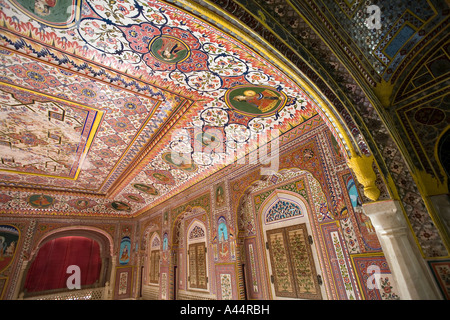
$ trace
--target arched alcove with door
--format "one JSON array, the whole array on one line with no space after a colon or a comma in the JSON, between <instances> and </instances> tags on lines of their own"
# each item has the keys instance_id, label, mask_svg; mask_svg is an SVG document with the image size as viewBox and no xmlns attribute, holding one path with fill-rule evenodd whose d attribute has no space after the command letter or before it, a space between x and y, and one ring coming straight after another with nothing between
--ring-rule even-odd
<instances>
[{"instance_id":1,"label":"arched alcove with door","mask_svg":"<svg viewBox=\"0 0 450 320\"><path fill-rule=\"evenodd\" d=\"M176 216L172 225L170 249L171 248L170 282L173 287L170 293L170 298L179 300L215 299L213 292L214 288L214 283L210 280L214 278L214 269L211 267L213 263L211 245L209 241L210 234L209 217L205 209L199 206L188 206Z\"/></svg>"},{"instance_id":2,"label":"arched alcove with door","mask_svg":"<svg viewBox=\"0 0 450 320\"><path fill-rule=\"evenodd\" d=\"M160 259L161 243L161 239L158 233L155 232L151 235L148 250L149 250L148 255L148 266L147 264L148 284L153 285L159 286L160 266Z\"/></svg>"},{"instance_id":3,"label":"arched alcove with door","mask_svg":"<svg viewBox=\"0 0 450 320\"><path fill-rule=\"evenodd\" d=\"M323 268L323 243L317 234L317 221L322 221L326 215L329 215L327 199L321 188L320 184L309 172L293 168L276 173L277 183L273 184L274 179L268 178L255 181L249 186L240 199L237 215L240 236L243 244L241 250L245 252L243 261L245 265L244 270L245 285L248 299L327 299L328 295L326 287L328 283L322 284ZM296 265L300 267L300 260L302 271L297 270L297 274L293 273ZM296 240L289 244L289 239ZM281 280L282 274L287 277Z\"/></svg>"},{"instance_id":4,"label":"arched alcove with door","mask_svg":"<svg viewBox=\"0 0 450 320\"><path fill-rule=\"evenodd\" d=\"M322 292L318 277L321 273L315 244L319 241L313 241L312 231L308 216L311 211L306 200L299 195L292 192L277 189L265 201L261 207L259 214L260 237L266 247L265 254L267 279L270 279L270 294L273 299L320 299L327 294Z\"/></svg>"},{"instance_id":5,"label":"arched alcove with door","mask_svg":"<svg viewBox=\"0 0 450 320\"><path fill-rule=\"evenodd\" d=\"M147 300L156 300L160 299L160 274L161 264L162 242L162 238L159 224L152 221L145 225L143 235L143 239L141 257L142 261L140 278L141 294L142 299Z\"/></svg>"},{"instance_id":6,"label":"arched alcove with door","mask_svg":"<svg viewBox=\"0 0 450 320\"><path fill-rule=\"evenodd\" d=\"M444 176L443 183L444 186L439 194L434 195L430 197L431 200L440 220L442 221L442 225L444 226L447 237L450 237L450 196L449 192L450 186L450 129L443 132L436 144L436 152L438 163L442 167Z\"/></svg>"},{"instance_id":7,"label":"arched alcove with door","mask_svg":"<svg viewBox=\"0 0 450 320\"><path fill-rule=\"evenodd\" d=\"M337 206L332 206L327 191L310 171L294 168L278 171L273 177L255 181L249 186L241 197L237 212L239 231L245 253L245 284L249 299L337 299L341 300L364 299L397 299L395 280L378 242L376 235L360 207L359 191L355 189L347 171L339 177L342 188L342 194ZM383 276L383 283L374 288L367 288L368 265L378 269ZM383 290L384 283L391 288L390 294L386 294Z\"/></svg>"},{"instance_id":8,"label":"arched alcove with door","mask_svg":"<svg viewBox=\"0 0 450 320\"><path fill-rule=\"evenodd\" d=\"M187 289L193 291L203 291L207 292L209 288L208 274L209 274L207 250L208 244L205 225L201 221L197 220L192 221L188 227L186 235L187 251L187 259L186 263L187 269Z\"/></svg>"}]
</instances>

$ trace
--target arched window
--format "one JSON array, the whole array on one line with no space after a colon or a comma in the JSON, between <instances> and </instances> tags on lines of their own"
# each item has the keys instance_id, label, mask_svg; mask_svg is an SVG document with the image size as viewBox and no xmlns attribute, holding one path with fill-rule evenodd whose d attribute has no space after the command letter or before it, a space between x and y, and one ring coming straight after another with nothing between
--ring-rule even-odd
<instances>
[{"instance_id":1,"label":"arched window","mask_svg":"<svg viewBox=\"0 0 450 320\"><path fill-rule=\"evenodd\" d=\"M166 232L163 236L163 251L169 250L168 249L168 235Z\"/></svg>"},{"instance_id":2,"label":"arched window","mask_svg":"<svg viewBox=\"0 0 450 320\"><path fill-rule=\"evenodd\" d=\"M218 238L219 242L229 241L228 240L228 230L225 218L222 215L218 220Z\"/></svg>"},{"instance_id":3,"label":"arched window","mask_svg":"<svg viewBox=\"0 0 450 320\"><path fill-rule=\"evenodd\" d=\"M448 131L443 135L439 141L438 148L438 157L441 164L447 176L449 187L450 185L450 130L446 130Z\"/></svg>"},{"instance_id":4,"label":"arched window","mask_svg":"<svg viewBox=\"0 0 450 320\"><path fill-rule=\"evenodd\" d=\"M94 240L86 237L78 236L66 236L53 239L43 244L39 250L36 257L32 263L26 277L24 289L28 292L38 292L59 289L67 289L67 279L73 272L67 272L69 266L74 265L80 267L80 283L82 287L94 284L95 282L99 280L102 263L99 244Z\"/></svg>"},{"instance_id":5,"label":"arched window","mask_svg":"<svg viewBox=\"0 0 450 320\"><path fill-rule=\"evenodd\" d=\"M149 283L152 284L158 284L159 282L160 259L160 255L161 241L159 236L156 232L151 239L150 244L150 251L149 272Z\"/></svg>"},{"instance_id":6,"label":"arched window","mask_svg":"<svg viewBox=\"0 0 450 320\"><path fill-rule=\"evenodd\" d=\"M192 224L188 230L188 242L188 283L190 289L207 289L208 285L207 264L207 257L206 234L204 225L197 221Z\"/></svg>"}]
</instances>

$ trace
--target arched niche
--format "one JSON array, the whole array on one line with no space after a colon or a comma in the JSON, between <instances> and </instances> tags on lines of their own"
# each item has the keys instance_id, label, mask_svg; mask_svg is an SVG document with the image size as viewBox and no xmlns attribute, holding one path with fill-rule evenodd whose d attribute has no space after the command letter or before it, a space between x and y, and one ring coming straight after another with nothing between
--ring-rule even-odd
<instances>
[{"instance_id":1,"label":"arched niche","mask_svg":"<svg viewBox=\"0 0 450 320\"><path fill-rule=\"evenodd\" d=\"M248 210L253 210L253 207L251 199L251 194L260 189L265 188L275 187L282 184L286 181L299 177L303 175L309 175L313 179L319 184L320 184L311 172L302 169L296 168L287 168L282 170L271 176L262 176L259 180L251 181L243 192L238 201L236 218L237 219L236 224L238 228L239 233L245 234L249 225L243 220L244 216ZM277 177L276 185L270 181L273 176ZM329 199L327 198L323 200L328 203ZM322 193L324 193L322 186L320 186Z\"/></svg>"},{"instance_id":2,"label":"arched niche","mask_svg":"<svg viewBox=\"0 0 450 320\"><path fill-rule=\"evenodd\" d=\"M450 238L450 196L449 192L450 186L450 129L447 129L441 136L438 141L436 145L436 155L439 165L443 168L444 179L443 183L444 187L441 188L440 192L434 192L437 193L429 197L437 214L437 217L439 221L439 224L442 224L444 228L443 232L445 237Z\"/></svg>"},{"instance_id":3,"label":"arched niche","mask_svg":"<svg viewBox=\"0 0 450 320\"><path fill-rule=\"evenodd\" d=\"M263 203L258 211L259 236L265 247L264 253L267 277L270 281L268 285L272 299L321 299L326 298L326 294L317 277L321 272L317 251L316 244L310 222L310 217L312 210L305 199L299 194L285 190L275 189L272 193Z\"/></svg>"},{"instance_id":4,"label":"arched niche","mask_svg":"<svg viewBox=\"0 0 450 320\"><path fill-rule=\"evenodd\" d=\"M183 247L185 242L184 236L185 230L184 222L190 218L205 214L208 214L204 208L197 206L187 206L183 212L176 216L172 224L171 233L171 245L178 247Z\"/></svg>"},{"instance_id":5,"label":"arched niche","mask_svg":"<svg viewBox=\"0 0 450 320\"><path fill-rule=\"evenodd\" d=\"M110 234L100 229L94 227L84 226L70 226L56 229L49 232L42 238L39 240L33 250L31 251L30 260L33 258L38 251L40 247L48 241L56 238L68 236L79 236L89 238L94 240L99 243L102 256L113 256L113 240Z\"/></svg>"},{"instance_id":6,"label":"arched niche","mask_svg":"<svg viewBox=\"0 0 450 320\"><path fill-rule=\"evenodd\" d=\"M329 201L320 183L309 171L296 168L282 169L275 174L277 182L269 176L264 179L254 181L248 186L239 199L236 214L239 236L242 240L243 246L240 250L246 254L242 261L245 265L245 285L249 299L277 299L271 281L270 255L267 248L267 231L273 230L280 227L289 227L304 224L306 233L313 240L312 255L317 275L323 277L326 266L321 265L322 261L318 258L320 247L316 227L311 226L321 217L329 217ZM297 213L283 219L273 219L265 224L264 219L265 213L280 201L294 204L293 208L297 208L301 214ZM283 186L295 184L301 180L305 181L304 187L308 189L313 188L316 192L308 195L310 205L300 193L283 189ZM254 203L254 195L271 191L271 193L259 206ZM328 282L324 281L320 290L321 297L326 300L329 295ZM311 298L318 299L319 295Z\"/></svg>"},{"instance_id":7,"label":"arched niche","mask_svg":"<svg viewBox=\"0 0 450 320\"><path fill-rule=\"evenodd\" d=\"M111 236L107 232L93 227L79 226L72 226L56 229L51 231L38 241L31 252L30 259L25 262L25 269L22 275L21 284L21 290L25 297L32 295L39 295L70 290L71 289L61 285L59 280L59 285L53 285L53 289L39 290L33 289L33 292L28 292L27 287L30 283L30 277L34 277L30 272L35 273L35 270L42 270L42 267L47 268L46 264L54 263L54 259L61 259L61 255L57 250L53 250L52 246L56 246L62 243L68 248L65 254L71 255L75 258L74 265L77 265L77 261L83 262L74 257L89 257L85 259L93 261L83 261L84 265L88 268L94 267L99 269L98 274L96 278L80 288L99 287L105 286L110 276L112 268L113 241ZM48 276L57 276L65 280L71 275L67 271L62 269L58 271L58 275L49 274ZM45 251L48 256L39 256L40 250ZM50 288L52 285L39 285L40 288ZM80 272L84 274L83 268ZM86 253L81 252L85 249ZM40 266L36 267L38 262ZM81 275L82 280L84 275ZM65 260L66 262L71 260Z\"/></svg>"},{"instance_id":8,"label":"arched niche","mask_svg":"<svg viewBox=\"0 0 450 320\"><path fill-rule=\"evenodd\" d=\"M150 237L149 245L149 249L152 250L160 250L161 248L161 238L158 232L154 232Z\"/></svg>"},{"instance_id":9,"label":"arched niche","mask_svg":"<svg viewBox=\"0 0 450 320\"><path fill-rule=\"evenodd\" d=\"M147 249L148 251L148 258L147 269L148 281L147 281L149 285L159 285L160 265L160 258L162 246L162 241L161 236L156 231L149 235L149 244Z\"/></svg>"},{"instance_id":10,"label":"arched niche","mask_svg":"<svg viewBox=\"0 0 450 320\"><path fill-rule=\"evenodd\" d=\"M208 241L206 225L201 221L197 219L193 219L187 227L186 238L186 245L187 253L186 257L187 287L188 290L197 290L208 291L210 287L208 279L209 277L209 267L208 249L209 245Z\"/></svg>"},{"instance_id":11,"label":"arched niche","mask_svg":"<svg viewBox=\"0 0 450 320\"><path fill-rule=\"evenodd\" d=\"M155 231L156 233L159 229L159 227L157 224L153 223L149 223L149 224L145 226L141 240L141 247L144 252L146 252L150 245L150 239L154 234Z\"/></svg>"},{"instance_id":12,"label":"arched niche","mask_svg":"<svg viewBox=\"0 0 450 320\"><path fill-rule=\"evenodd\" d=\"M193 206L187 205L184 210L175 216L171 225L169 236L170 241L169 245L171 249L172 256L171 265L171 282L174 286L170 297L176 299L185 297L189 299L194 299L211 298L211 294L214 284L209 281L213 276L213 270L212 266L213 260L211 256L212 252L209 241L210 235L209 215L205 208L198 206ZM203 242L205 245L205 251L206 273L208 278L206 287L200 288L194 288L190 285L189 272L189 245L194 244L198 245ZM189 239L191 232L193 237L195 232L198 232L197 237Z\"/></svg>"}]
</instances>

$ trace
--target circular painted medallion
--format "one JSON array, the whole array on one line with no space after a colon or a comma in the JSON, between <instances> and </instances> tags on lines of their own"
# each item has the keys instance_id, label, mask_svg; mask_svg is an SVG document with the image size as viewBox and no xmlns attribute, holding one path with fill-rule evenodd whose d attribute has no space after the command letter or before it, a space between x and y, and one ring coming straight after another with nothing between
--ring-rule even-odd
<instances>
[{"instance_id":1,"label":"circular painted medallion","mask_svg":"<svg viewBox=\"0 0 450 320\"><path fill-rule=\"evenodd\" d=\"M164 63L169 64L174 64L186 60L190 55L190 50L188 46L183 42L181 40L171 36L166 35L162 35L155 38L151 41L149 45L149 49L153 56L158 60Z\"/></svg>"},{"instance_id":2,"label":"circular painted medallion","mask_svg":"<svg viewBox=\"0 0 450 320\"><path fill-rule=\"evenodd\" d=\"M420 109L416 111L414 116L416 121L422 124L431 126L436 125L440 123L444 120L446 116L444 112L441 110L437 108L430 107L426 107Z\"/></svg>"},{"instance_id":3,"label":"circular painted medallion","mask_svg":"<svg viewBox=\"0 0 450 320\"><path fill-rule=\"evenodd\" d=\"M75 199L68 201L68 204L77 209L80 210L91 208L96 205L96 202L88 199L86 198L77 198L79 199Z\"/></svg>"},{"instance_id":4,"label":"circular painted medallion","mask_svg":"<svg viewBox=\"0 0 450 320\"><path fill-rule=\"evenodd\" d=\"M158 195L158 191L152 186L140 183L137 183L133 184L133 186L134 188L147 194L154 195Z\"/></svg>"},{"instance_id":5,"label":"circular painted medallion","mask_svg":"<svg viewBox=\"0 0 450 320\"><path fill-rule=\"evenodd\" d=\"M188 155L184 154L178 154L175 152L167 152L162 155L162 159L167 163L176 167L177 168L187 172L193 172L197 170L197 166L195 165L193 160Z\"/></svg>"},{"instance_id":6,"label":"circular painted medallion","mask_svg":"<svg viewBox=\"0 0 450 320\"><path fill-rule=\"evenodd\" d=\"M131 207L126 203L119 201L115 201L111 203L112 208L118 211L131 211Z\"/></svg>"},{"instance_id":7,"label":"circular painted medallion","mask_svg":"<svg viewBox=\"0 0 450 320\"><path fill-rule=\"evenodd\" d=\"M143 197L138 194L123 194L123 197L130 201L141 203L145 203L145 201Z\"/></svg>"},{"instance_id":8,"label":"circular painted medallion","mask_svg":"<svg viewBox=\"0 0 450 320\"><path fill-rule=\"evenodd\" d=\"M222 143L222 132L218 131L209 130L206 132L201 132L197 134L196 134L195 138L197 142L199 142L202 148L207 150L212 149L218 148Z\"/></svg>"},{"instance_id":9,"label":"circular painted medallion","mask_svg":"<svg viewBox=\"0 0 450 320\"><path fill-rule=\"evenodd\" d=\"M240 85L242 86L237 86L230 89L226 92L224 98L227 105L238 113L253 117L258 116L264 116L262 117L270 116L274 114L285 106L288 100L286 95L282 92L278 91L271 87L266 86L262 86Z\"/></svg>"},{"instance_id":10,"label":"circular painted medallion","mask_svg":"<svg viewBox=\"0 0 450 320\"><path fill-rule=\"evenodd\" d=\"M51 197L46 195L41 195L37 194L39 195L32 195L28 198L28 202L31 206L35 208L44 209L50 207L54 202L54 198Z\"/></svg>"}]
</instances>

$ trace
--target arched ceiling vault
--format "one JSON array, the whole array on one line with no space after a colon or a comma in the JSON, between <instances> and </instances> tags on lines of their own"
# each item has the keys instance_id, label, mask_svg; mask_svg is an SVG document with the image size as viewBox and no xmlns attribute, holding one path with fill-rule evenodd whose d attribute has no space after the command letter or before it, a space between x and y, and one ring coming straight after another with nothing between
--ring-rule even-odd
<instances>
[{"instance_id":1,"label":"arched ceiling vault","mask_svg":"<svg viewBox=\"0 0 450 320\"><path fill-rule=\"evenodd\" d=\"M299 76L287 74L288 68L265 48L230 24L222 31L210 22L213 13L196 12L196 3L177 3L177 7L158 1L35 1L9 0L1 3L0 56L2 66L0 79L2 128L0 143L1 150L0 179L2 193L1 210L9 213L120 217L132 217L212 174L234 159L225 159L226 155L237 151L243 144L253 151L270 133L269 140L314 117L322 116L348 153L357 145L342 118ZM189 9L199 16L190 15Z\"/></svg>"},{"instance_id":2,"label":"arched ceiling vault","mask_svg":"<svg viewBox=\"0 0 450 320\"><path fill-rule=\"evenodd\" d=\"M197 2L238 19L250 27L300 69L333 104L340 115L349 114L345 119L352 119L367 143L390 189L392 197L401 201L409 223L417 236L417 240L424 256L447 256L450 245L448 231L433 209L429 197L448 193L448 179L436 152L439 141L450 127L449 89L450 83L448 75L450 70L448 21L450 10L447 1L394 1L274 0L213 0ZM378 11L380 26L375 27L366 21L374 12L373 4ZM428 229L441 235L437 242L423 236Z\"/></svg>"}]
</instances>

